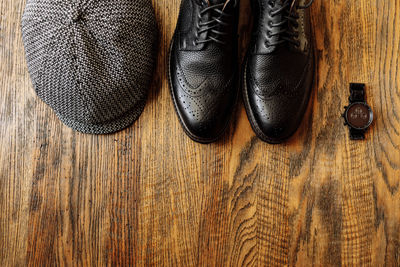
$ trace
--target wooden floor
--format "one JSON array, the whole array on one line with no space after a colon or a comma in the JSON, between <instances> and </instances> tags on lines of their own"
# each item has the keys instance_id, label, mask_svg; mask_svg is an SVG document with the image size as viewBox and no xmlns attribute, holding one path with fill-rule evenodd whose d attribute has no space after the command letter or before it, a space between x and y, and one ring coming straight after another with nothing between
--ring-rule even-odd
<instances>
[{"instance_id":1,"label":"wooden floor","mask_svg":"<svg viewBox=\"0 0 400 267\"><path fill-rule=\"evenodd\" d=\"M161 36L158 66L147 107L140 119L132 127L115 135L93 136L76 133L61 124L53 112L35 96L26 68L19 24L25 0L0 0L0 266L109 265L224 266L400 266L400 0L316 0L312 8L318 63L314 94L303 125L294 138L284 145L267 145L254 136L241 102L228 134L219 142L211 145L199 145L189 140L181 129L170 98L166 73L167 50L177 19L180 0L154 0ZM351 142L339 114L347 102L349 82L363 82L368 84L368 100L375 110L377 119L365 142ZM243 56L249 36L249 0L242 0L240 39Z\"/></svg>"}]
</instances>

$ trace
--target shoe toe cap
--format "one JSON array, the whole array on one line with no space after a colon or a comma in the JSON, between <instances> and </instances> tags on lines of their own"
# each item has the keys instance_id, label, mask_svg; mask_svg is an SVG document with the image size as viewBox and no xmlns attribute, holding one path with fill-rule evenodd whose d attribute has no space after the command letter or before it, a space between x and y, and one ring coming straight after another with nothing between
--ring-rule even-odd
<instances>
[{"instance_id":1,"label":"shoe toe cap","mask_svg":"<svg viewBox=\"0 0 400 267\"><path fill-rule=\"evenodd\" d=\"M179 118L189 136L195 141L203 143L209 143L214 141L222 135L228 123L232 113L234 100L234 94L228 89L221 91L223 90L213 90L215 89L205 87L202 94L198 95L190 94L179 85L175 84L173 88L173 97Z\"/></svg>"},{"instance_id":2,"label":"shoe toe cap","mask_svg":"<svg viewBox=\"0 0 400 267\"><path fill-rule=\"evenodd\" d=\"M192 139L199 142L206 143L213 142L222 134L226 127L229 117L229 113L230 107L222 104L219 105L210 99L208 103L206 98L199 99L193 98L184 94L180 93L182 97L178 97L175 101L180 119L186 131Z\"/></svg>"},{"instance_id":3,"label":"shoe toe cap","mask_svg":"<svg viewBox=\"0 0 400 267\"><path fill-rule=\"evenodd\" d=\"M267 100L263 99L256 95L253 95L251 101L250 99L253 117L255 125L258 130L258 134L261 139L270 143L280 143L286 140L293 135L298 128L302 120L308 101L304 100L302 101L298 99L290 99L284 96L277 96Z\"/></svg>"}]
</instances>

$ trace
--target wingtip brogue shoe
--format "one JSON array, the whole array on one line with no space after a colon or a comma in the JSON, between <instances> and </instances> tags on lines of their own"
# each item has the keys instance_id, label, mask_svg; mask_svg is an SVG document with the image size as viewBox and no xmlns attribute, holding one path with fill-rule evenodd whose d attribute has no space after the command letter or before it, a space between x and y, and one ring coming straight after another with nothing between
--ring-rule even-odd
<instances>
[{"instance_id":1,"label":"wingtip brogue shoe","mask_svg":"<svg viewBox=\"0 0 400 267\"><path fill-rule=\"evenodd\" d=\"M169 56L169 76L171 92L176 111L183 127L188 136L195 141L202 143L210 143L216 141L225 131L232 115L237 96L237 82L238 78L237 71L237 40L238 6L237 1L231 0L182 0L181 9L175 33L171 44Z\"/></svg>"},{"instance_id":2,"label":"wingtip brogue shoe","mask_svg":"<svg viewBox=\"0 0 400 267\"><path fill-rule=\"evenodd\" d=\"M312 0L308 4L300 5L305 1L287 0L252 0L254 19L253 37L245 61L243 73L243 93L246 110L251 124L258 137L264 141L274 144L283 142L289 138L295 133L302 121L307 108L312 88L314 73L314 59L313 46L311 40L311 28L309 11L308 7L312 4Z\"/></svg>"}]
</instances>

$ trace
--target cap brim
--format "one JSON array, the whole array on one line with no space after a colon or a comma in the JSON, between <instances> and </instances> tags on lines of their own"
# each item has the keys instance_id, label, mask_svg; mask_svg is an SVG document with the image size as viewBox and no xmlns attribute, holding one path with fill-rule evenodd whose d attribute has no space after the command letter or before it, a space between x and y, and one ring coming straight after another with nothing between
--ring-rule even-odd
<instances>
[{"instance_id":1,"label":"cap brim","mask_svg":"<svg viewBox=\"0 0 400 267\"><path fill-rule=\"evenodd\" d=\"M94 134L98 135L105 134L111 134L122 130L130 126L139 118L143 111L146 105L146 101L141 101L139 105L137 105L119 118L113 120L102 124L90 124L81 122L68 118L56 113L57 117L67 126L73 129L82 133L89 134Z\"/></svg>"}]
</instances>

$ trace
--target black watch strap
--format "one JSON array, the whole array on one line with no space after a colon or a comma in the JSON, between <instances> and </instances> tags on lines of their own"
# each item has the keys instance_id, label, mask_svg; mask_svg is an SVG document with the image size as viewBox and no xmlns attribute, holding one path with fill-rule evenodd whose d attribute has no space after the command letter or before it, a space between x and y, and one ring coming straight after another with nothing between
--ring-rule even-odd
<instances>
[{"instance_id":1,"label":"black watch strap","mask_svg":"<svg viewBox=\"0 0 400 267\"><path fill-rule=\"evenodd\" d=\"M365 84L355 83L351 83L350 86L350 95L349 99L350 103L363 102L365 102Z\"/></svg>"},{"instance_id":2,"label":"black watch strap","mask_svg":"<svg viewBox=\"0 0 400 267\"><path fill-rule=\"evenodd\" d=\"M351 128L350 129L350 139L353 140L364 140L365 138L365 130L359 130Z\"/></svg>"}]
</instances>

